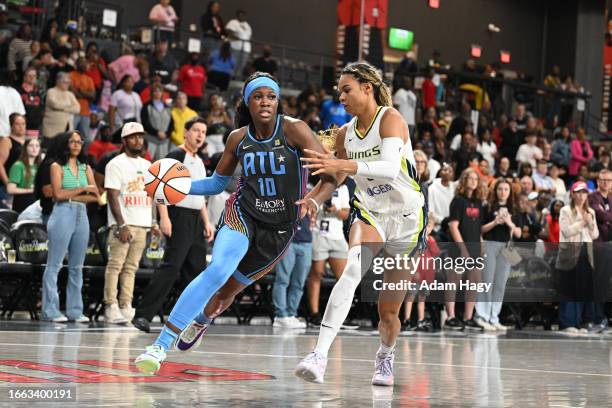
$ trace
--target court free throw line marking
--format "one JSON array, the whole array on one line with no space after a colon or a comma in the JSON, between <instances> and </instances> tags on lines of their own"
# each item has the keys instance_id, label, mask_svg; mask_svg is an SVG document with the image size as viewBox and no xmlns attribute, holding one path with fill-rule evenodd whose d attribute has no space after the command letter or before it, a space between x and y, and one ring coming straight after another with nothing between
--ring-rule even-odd
<instances>
[{"instance_id":1,"label":"court free throw line marking","mask_svg":"<svg viewBox=\"0 0 612 408\"><path fill-rule=\"evenodd\" d=\"M557 371L502 367L480 366L457 364L429 363L422 363L395 361L396 364L407 365L447 367L483 369L490 369L502 371L523 372L563 375L570 375L574 376L578 375L585 376L611 378L612 374L588 373L579 372ZM294 359L299 360L304 356L290 356L270 354L266 354L221 352L199 351L192 351L192 353L205 354L221 355L245 357L264 357L271 358ZM12 343L0 343L0 345L10 346L45 347L62 348L66 348L107 350L109 347L95 346L52 345L38 344ZM329 360L349 362L371 363L375 360L348 358L329 358ZM112 347L112 350L120 350L137 351L133 348L119 347Z\"/></svg>"}]
</instances>

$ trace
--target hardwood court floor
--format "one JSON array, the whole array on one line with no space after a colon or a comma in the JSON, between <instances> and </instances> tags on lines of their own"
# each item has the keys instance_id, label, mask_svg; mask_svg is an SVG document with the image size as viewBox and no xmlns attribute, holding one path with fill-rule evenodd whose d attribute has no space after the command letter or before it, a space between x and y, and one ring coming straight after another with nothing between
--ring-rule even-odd
<instances>
[{"instance_id":1,"label":"hardwood court floor","mask_svg":"<svg viewBox=\"0 0 612 408\"><path fill-rule=\"evenodd\" d=\"M368 330L342 334L331 349L325 385L304 383L292 375L293 367L316 343L316 331L277 331L268 326L212 326L197 352L185 353L171 352L159 376L144 376L135 371L132 360L155 338L155 334L144 334L132 328L43 323L26 321L0 321L0 407L34 406L49 407L194 407L198 406L231 407L441 407L541 407L611 406L612 402L612 335L569 338L542 332L511 332L507 335L449 333L402 336L397 343L395 367L396 385L392 388L370 386L374 356L379 344L378 337ZM79 402L18 401L9 397L10 390L29 388L43 389L73 386Z\"/></svg>"}]
</instances>

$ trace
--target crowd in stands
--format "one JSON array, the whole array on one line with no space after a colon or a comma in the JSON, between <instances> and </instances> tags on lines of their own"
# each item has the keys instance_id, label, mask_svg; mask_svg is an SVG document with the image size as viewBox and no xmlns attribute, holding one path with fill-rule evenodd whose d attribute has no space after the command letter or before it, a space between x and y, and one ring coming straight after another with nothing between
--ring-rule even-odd
<instances>
[{"instance_id":1,"label":"crowd in stands","mask_svg":"<svg viewBox=\"0 0 612 408\"><path fill-rule=\"evenodd\" d=\"M224 147L225 138L234 127L239 95L229 89L230 80L240 81L256 70L275 75L279 67L268 46L261 55L253 55L250 42L253 34L245 12L240 10L225 25L219 2L211 1L200 21L204 38L202 53L187 53L181 64L174 56L175 28L179 17L168 0L162 0L150 10L149 19L159 29L153 49L136 52L124 43L119 57L108 61L95 41L86 43L77 26L51 19L38 36L27 23L13 31L2 22L0 107L0 204L21 214L20 218L38 220L48 226L49 254L43 285L43 317L54 321L83 320L79 273L84 257L83 236L107 224L119 228L109 239L110 254L104 293L109 322L124 323L134 317L132 306L133 278L145 240L146 231L158 222L149 202L145 212L129 213L121 222L106 213L106 205L117 205L118 194L144 195L141 185L126 182L127 173L147 170L148 164L184 146L187 124L196 116L204 119L208 135L197 152L211 175ZM574 120L571 107L552 101L544 117L532 115L529 104L517 99L500 102L501 94L491 90L485 99L471 88L452 88L436 70L443 65L438 52L422 68L409 52L394 73L393 102L409 126L418 174L429 208L427 257L439 256L441 243L471 243L457 246L451 257L488 255L484 271L469 271L471 277L493 284L489 296L468 296L461 311L455 308L454 293L445 297L446 329L507 330L500 322L503 294L512 265L504 253L510 242L560 245L567 242L612 241L612 166L609 146L592 144L588 134ZM308 322L320 323L320 280L329 270L336 279L343 272L348 250L343 228L349 216L353 182L349 179L323 207L312 232L306 220L286 259L277 266L273 296L277 327L302 327L306 323L296 318L302 293L306 287ZM310 85L295 96L282 97L282 112L305 121L314 132L344 125L351 119L333 91ZM573 334L585 329L598 333L607 328L607 313L602 302L560 302L559 328ZM561 266L573 280L604 273L603 255L580 252ZM403 324L410 330L429 331L434 329L425 311L426 293L409 293ZM66 251L70 252L67 316L60 314L57 293L57 274ZM570 76L562 80L557 67L543 81L549 87L578 91ZM221 201L232 191L230 186L224 194L207 202L210 225L217 223ZM136 155L134 135L143 133L144 150ZM420 271L414 279L433 280L436 271ZM481 69L483 75L496 76L496 67L490 65ZM68 232L61 223L64 219L78 220ZM417 319L411 319L412 301L418 301ZM477 72L472 60L463 69ZM456 274L446 273L447 280L457 279ZM416 88L418 72L425 72Z\"/></svg>"}]
</instances>

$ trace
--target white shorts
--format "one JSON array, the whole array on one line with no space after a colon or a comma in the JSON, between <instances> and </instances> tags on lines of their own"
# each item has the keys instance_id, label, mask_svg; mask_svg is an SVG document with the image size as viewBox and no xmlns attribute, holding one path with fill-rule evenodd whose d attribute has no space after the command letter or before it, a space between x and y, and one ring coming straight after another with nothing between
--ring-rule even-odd
<instances>
[{"instance_id":1,"label":"white shorts","mask_svg":"<svg viewBox=\"0 0 612 408\"><path fill-rule=\"evenodd\" d=\"M392 214L382 214L371 211L367 209L354 197L353 204L352 224L358 220L375 227L380 235L384 243L384 249L390 256L401 255L413 256L416 252L425 248L426 244L427 208L424 206L419 209L410 211L404 214L400 213Z\"/></svg>"},{"instance_id":2,"label":"white shorts","mask_svg":"<svg viewBox=\"0 0 612 408\"><path fill-rule=\"evenodd\" d=\"M335 240L337 239L330 239L324 235L321 234L317 231L313 231L312 236L313 257L312 258L313 261L323 261L330 258L337 259L347 259L348 255L348 243L343 239Z\"/></svg>"}]
</instances>

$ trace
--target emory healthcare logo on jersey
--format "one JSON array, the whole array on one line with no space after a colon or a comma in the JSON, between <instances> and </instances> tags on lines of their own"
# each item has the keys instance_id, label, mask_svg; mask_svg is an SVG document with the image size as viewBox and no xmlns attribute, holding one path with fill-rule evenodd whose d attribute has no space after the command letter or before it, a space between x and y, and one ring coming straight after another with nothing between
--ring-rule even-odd
<instances>
[{"instance_id":1,"label":"emory healthcare logo on jersey","mask_svg":"<svg viewBox=\"0 0 612 408\"><path fill-rule=\"evenodd\" d=\"M274 199L268 200L257 198L255 202L256 209L264 213L274 213L281 212L285 211L285 204L284 199Z\"/></svg>"},{"instance_id":2,"label":"emory healthcare logo on jersey","mask_svg":"<svg viewBox=\"0 0 612 408\"><path fill-rule=\"evenodd\" d=\"M367 189L367 194L370 196L380 195L393 190L393 187L389 184L385 184L383 185L375 186Z\"/></svg>"}]
</instances>

